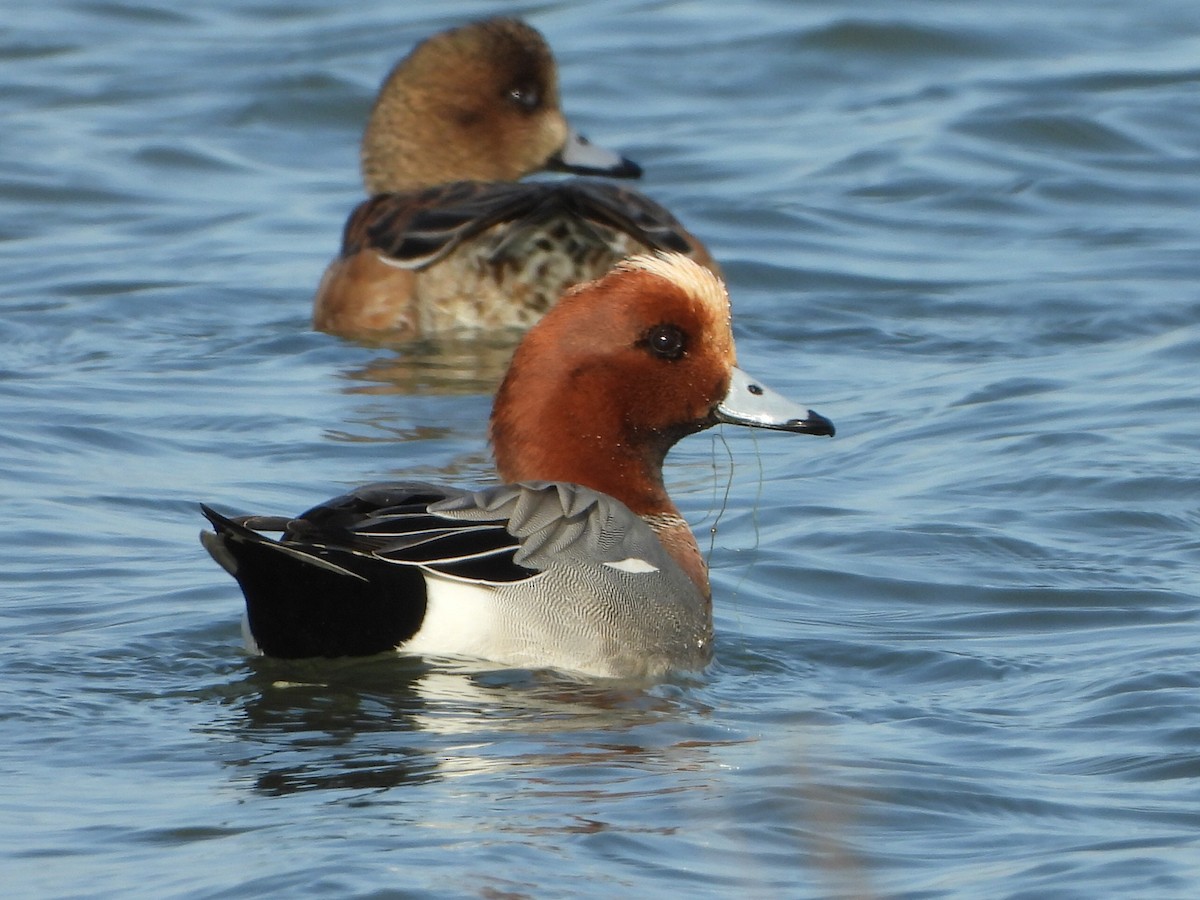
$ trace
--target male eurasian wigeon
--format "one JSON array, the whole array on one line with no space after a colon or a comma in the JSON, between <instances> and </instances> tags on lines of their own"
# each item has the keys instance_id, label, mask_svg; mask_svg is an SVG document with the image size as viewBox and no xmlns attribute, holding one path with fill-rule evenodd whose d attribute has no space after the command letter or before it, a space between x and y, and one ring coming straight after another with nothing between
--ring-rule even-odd
<instances>
[{"instance_id":1,"label":"male eurasian wigeon","mask_svg":"<svg viewBox=\"0 0 1200 900\"><path fill-rule=\"evenodd\" d=\"M386 332L389 338L403 338L449 332L528 328L569 286L601 276L620 258L652 250L682 251L718 272L707 250L662 207L638 193L602 181L581 179L522 183L517 180L541 169L637 178L642 169L625 158L587 142L570 128L560 108L556 67L549 48L538 31L516 19L492 19L440 33L422 42L389 74L378 95L363 138L362 169L369 198L354 210L346 224L341 251L322 277L314 302L314 328L351 337Z\"/></svg>"},{"instance_id":2,"label":"male eurasian wigeon","mask_svg":"<svg viewBox=\"0 0 1200 900\"><path fill-rule=\"evenodd\" d=\"M571 289L522 339L495 399L489 432L502 485L475 491L413 482L371 484L320 505L295 518L254 516L231 519L203 507L216 531L200 535L207 550L239 582L246 599L250 647L271 656L290 658L404 652L485 659L510 667L551 667L606 677L642 677L702 667L711 658L712 612L707 570L693 534L664 489L662 466L669 448L682 437L722 422L804 434L833 435L829 420L774 393L736 367L728 298L720 278L681 254L656 254L624 260L603 278ZM278 542L258 532L283 532Z\"/></svg>"}]
</instances>

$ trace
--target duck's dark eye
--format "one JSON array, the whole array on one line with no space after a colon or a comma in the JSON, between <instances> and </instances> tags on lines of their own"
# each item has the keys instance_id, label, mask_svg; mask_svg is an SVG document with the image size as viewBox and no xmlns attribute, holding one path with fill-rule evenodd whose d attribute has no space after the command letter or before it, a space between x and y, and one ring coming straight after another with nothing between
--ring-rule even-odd
<instances>
[{"instance_id":1,"label":"duck's dark eye","mask_svg":"<svg viewBox=\"0 0 1200 900\"><path fill-rule=\"evenodd\" d=\"M541 102L541 93L534 85L519 85L509 89L507 96L516 105L528 111L538 108Z\"/></svg>"},{"instance_id":2,"label":"duck's dark eye","mask_svg":"<svg viewBox=\"0 0 1200 900\"><path fill-rule=\"evenodd\" d=\"M682 357L686 351L686 340L683 331L677 326L669 324L656 325L649 330L643 340L643 344L657 357L669 360L676 360Z\"/></svg>"}]
</instances>

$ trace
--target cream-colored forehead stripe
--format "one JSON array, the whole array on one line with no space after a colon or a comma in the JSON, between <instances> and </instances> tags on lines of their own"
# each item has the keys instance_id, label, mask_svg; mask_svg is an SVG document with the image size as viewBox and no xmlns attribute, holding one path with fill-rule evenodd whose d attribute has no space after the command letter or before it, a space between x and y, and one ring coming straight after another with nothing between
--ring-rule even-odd
<instances>
[{"instance_id":1,"label":"cream-colored forehead stripe","mask_svg":"<svg viewBox=\"0 0 1200 900\"><path fill-rule=\"evenodd\" d=\"M725 285L713 272L680 253L660 252L632 256L618 264L617 269L625 271L644 271L674 283L712 310L715 317L723 318L729 316L729 301Z\"/></svg>"}]
</instances>

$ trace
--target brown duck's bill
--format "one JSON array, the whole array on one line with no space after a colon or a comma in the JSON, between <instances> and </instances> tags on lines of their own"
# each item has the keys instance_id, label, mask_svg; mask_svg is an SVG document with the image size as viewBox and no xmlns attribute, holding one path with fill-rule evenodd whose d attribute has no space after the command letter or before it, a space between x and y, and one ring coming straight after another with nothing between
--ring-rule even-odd
<instances>
[{"instance_id":1,"label":"brown duck's bill","mask_svg":"<svg viewBox=\"0 0 1200 900\"><path fill-rule=\"evenodd\" d=\"M642 168L636 163L610 150L591 143L583 136L572 130L563 146L548 162L546 168L550 170L622 178L639 178L642 174Z\"/></svg>"},{"instance_id":2,"label":"brown duck's bill","mask_svg":"<svg viewBox=\"0 0 1200 900\"><path fill-rule=\"evenodd\" d=\"M718 422L805 434L831 436L835 435L835 427L831 421L812 410L795 403L767 387L738 368L734 367L727 395L716 408L715 417Z\"/></svg>"}]
</instances>

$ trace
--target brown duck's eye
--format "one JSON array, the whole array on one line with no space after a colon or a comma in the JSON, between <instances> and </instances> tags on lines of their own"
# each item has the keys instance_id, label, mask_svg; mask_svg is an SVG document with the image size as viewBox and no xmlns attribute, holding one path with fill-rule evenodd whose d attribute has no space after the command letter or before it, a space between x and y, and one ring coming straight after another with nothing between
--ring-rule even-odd
<instances>
[{"instance_id":1,"label":"brown duck's eye","mask_svg":"<svg viewBox=\"0 0 1200 900\"><path fill-rule=\"evenodd\" d=\"M677 326L669 324L662 324L649 329L642 343L657 357L668 360L676 360L682 357L686 351L686 340L683 331Z\"/></svg>"},{"instance_id":2,"label":"brown duck's eye","mask_svg":"<svg viewBox=\"0 0 1200 900\"><path fill-rule=\"evenodd\" d=\"M537 108L541 102L541 95L539 90L533 85L519 85L509 89L507 96L513 103L525 110L531 111Z\"/></svg>"}]
</instances>

